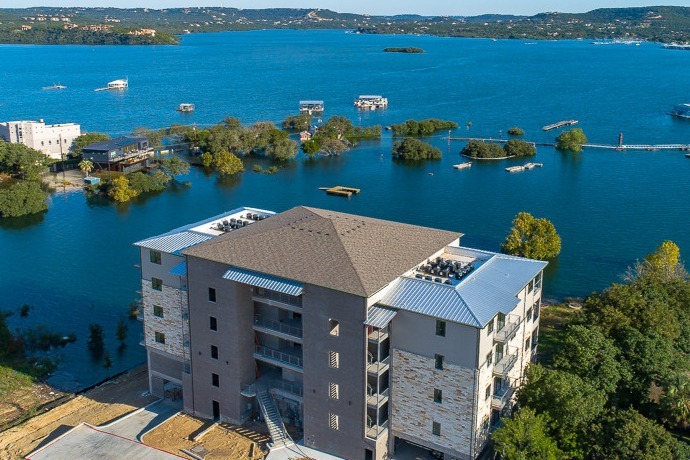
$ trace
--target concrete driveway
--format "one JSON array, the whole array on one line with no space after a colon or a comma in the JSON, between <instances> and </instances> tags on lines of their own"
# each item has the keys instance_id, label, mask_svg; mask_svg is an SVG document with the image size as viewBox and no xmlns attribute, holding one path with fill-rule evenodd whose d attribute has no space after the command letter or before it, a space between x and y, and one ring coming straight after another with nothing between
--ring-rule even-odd
<instances>
[{"instance_id":1,"label":"concrete driveway","mask_svg":"<svg viewBox=\"0 0 690 460\"><path fill-rule=\"evenodd\" d=\"M99 430L133 440L141 442L141 436L174 415L180 412L181 408L180 404L169 401L161 400L151 404L107 425L99 426Z\"/></svg>"}]
</instances>

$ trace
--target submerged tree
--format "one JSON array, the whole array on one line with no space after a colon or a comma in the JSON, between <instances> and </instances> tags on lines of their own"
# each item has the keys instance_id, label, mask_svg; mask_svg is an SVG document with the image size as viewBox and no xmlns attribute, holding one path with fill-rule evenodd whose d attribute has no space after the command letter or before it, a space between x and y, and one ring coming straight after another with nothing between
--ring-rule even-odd
<instances>
[{"instance_id":1,"label":"submerged tree","mask_svg":"<svg viewBox=\"0 0 690 460\"><path fill-rule=\"evenodd\" d=\"M189 172L190 164L176 156L172 156L160 162L161 169L171 180L175 180L175 176L186 174Z\"/></svg>"},{"instance_id":2,"label":"submerged tree","mask_svg":"<svg viewBox=\"0 0 690 460\"><path fill-rule=\"evenodd\" d=\"M88 348L94 352L102 352L104 347L104 336L103 329L101 325L92 323L88 326L89 330L89 338L87 344Z\"/></svg>"},{"instance_id":3,"label":"submerged tree","mask_svg":"<svg viewBox=\"0 0 690 460\"><path fill-rule=\"evenodd\" d=\"M561 250L561 239L552 223L548 220L544 218L535 218L530 214L526 212L520 212L513 221L513 225L510 232L505 241L501 246L502 252L513 255L543 260L557 257Z\"/></svg>"},{"instance_id":4,"label":"submerged tree","mask_svg":"<svg viewBox=\"0 0 690 460\"><path fill-rule=\"evenodd\" d=\"M581 128L574 128L566 132L561 133L556 139L556 149L563 151L570 151L575 153L583 151L582 150L583 145L589 141Z\"/></svg>"}]
</instances>

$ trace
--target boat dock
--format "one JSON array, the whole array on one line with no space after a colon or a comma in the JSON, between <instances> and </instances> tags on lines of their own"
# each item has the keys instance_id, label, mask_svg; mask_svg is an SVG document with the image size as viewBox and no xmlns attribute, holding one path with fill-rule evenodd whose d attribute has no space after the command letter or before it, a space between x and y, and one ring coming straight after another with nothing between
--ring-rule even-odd
<instances>
[{"instance_id":1,"label":"boat dock","mask_svg":"<svg viewBox=\"0 0 690 460\"><path fill-rule=\"evenodd\" d=\"M574 125L579 123L579 121L577 120L563 120L565 121L560 121L556 123L544 126L542 129L544 131L548 131L566 126Z\"/></svg>"},{"instance_id":2,"label":"boat dock","mask_svg":"<svg viewBox=\"0 0 690 460\"><path fill-rule=\"evenodd\" d=\"M472 162L463 162L465 163L457 164L453 165L453 168L459 170L463 169L467 169L471 167L472 166Z\"/></svg>"},{"instance_id":3,"label":"boat dock","mask_svg":"<svg viewBox=\"0 0 690 460\"><path fill-rule=\"evenodd\" d=\"M658 150L671 150L690 151L690 144L624 144L620 143L616 144L599 144L589 143L583 145L584 148L597 149L604 149L620 151L633 150L660 151ZM472 140L493 143L504 144L509 140L505 139L486 138L464 137L443 137L446 139L454 141L462 141L467 142ZM533 146L556 147L556 143L542 142L530 142Z\"/></svg>"},{"instance_id":4,"label":"boat dock","mask_svg":"<svg viewBox=\"0 0 690 460\"><path fill-rule=\"evenodd\" d=\"M320 113L324 112L324 100L300 100L299 103L299 111L303 113L307 113L310 115L314 113Z\"/></svg>"},{"instance_id":5,"label":"boat dock","mask_svg":"<svg viewBox=\"0 0 690 460\"><path fill-rule=\"evenodd\" d=\"M537 167L543 167L543 163L525 163L527 164L509 167L505 168L506 171L512 173L516 172L520 172L533 169Z\"/></svg>"},{"instance_id":6,"label":"boat dock","mask_svg":"<svg viewBox=\"0 0 690 460\"><path fill-rule=\"evenodd\" d=\"M345 197L350 197L354 194L355 195L359 194L361 190L359 188L355 188L342 186L335 186L333 187L320 187L320 190L325 190L328 195L340 196Z\"/></svg>"}]
</instances>

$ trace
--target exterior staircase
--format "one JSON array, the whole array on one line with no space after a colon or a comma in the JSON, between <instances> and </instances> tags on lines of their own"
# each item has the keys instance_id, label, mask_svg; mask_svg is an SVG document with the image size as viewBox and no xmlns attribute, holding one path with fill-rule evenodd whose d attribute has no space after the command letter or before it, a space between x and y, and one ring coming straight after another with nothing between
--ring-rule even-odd
<instances>
[{"instance_id":1,"label":"exterior staircase","mask_svg":"<svg viewBox=\"0 0 690 460\"><path fill-rule=\"evenodd\" d=\"M277 406L270 392L266 389L260 389L257 393L257 398L261 411L263 417L269 430L272 441L272 448L277 448L286 447L294 444L286 430Z\"/></svg>"}]
</instances>

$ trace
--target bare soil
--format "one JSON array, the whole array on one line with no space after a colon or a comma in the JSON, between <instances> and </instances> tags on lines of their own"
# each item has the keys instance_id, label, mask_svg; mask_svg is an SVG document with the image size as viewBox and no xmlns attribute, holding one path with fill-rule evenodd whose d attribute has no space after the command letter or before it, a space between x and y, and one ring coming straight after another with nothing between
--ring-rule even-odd
<instances>
[{"instance_id":1,"label":"bare soil","mask_svg":"<svg viewBox=\"0 0 690 460\"><path fill-rule=\"evenodd\" d=\"M141 366L113 380L107 382L58 406L0 434L0 458L9 460L22 459L32 451L63 434L83 421L96 426L107 423L148 404L157 398L148 394L148 381L146 367Z\"/></svg>"},{"instance_id":2,"label":"bare soil","mask_svg":"<svg viewBox=\"0 0 690 460\"><path fill-rule=\"evenodd\" d=\"M50 403L56 402L58 405L62 400L66 401L73 396L62 392L42 383L37 384L30 384L12 391L3 397L0 401L0 431L9 426L13 426L17 421L31 416L42 407L49 407Z\"/></svg>"},{"instance_id":3,"label":"bare soil","mask_svg":"<svg viewBox=\"0 0 690 460\"><path fill-rule=\"evenodd\" d=\"M202 453L204 460L224 460L228 459L247 460L263 460L267 453L266 443L271 440L267 434L247 428L226 424L212 425L207 421L198 419L185 414L178 414L145 435L142 440L145 444L188 458L193 459L181 450ZM210 429L200 436L208 427Z\"/></svg>"}]
</instances>

